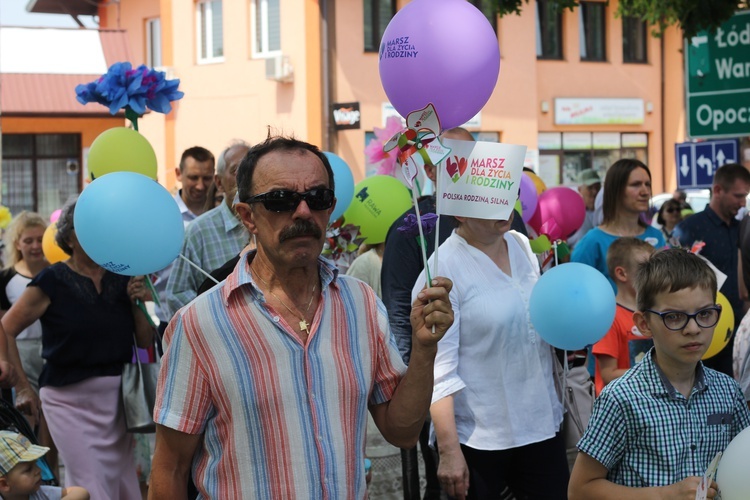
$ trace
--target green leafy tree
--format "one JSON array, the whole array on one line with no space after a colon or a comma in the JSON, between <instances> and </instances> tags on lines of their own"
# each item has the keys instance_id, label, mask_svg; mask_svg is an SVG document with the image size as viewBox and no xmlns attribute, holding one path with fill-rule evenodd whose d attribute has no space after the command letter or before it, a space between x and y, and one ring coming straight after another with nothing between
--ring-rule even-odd
<instances>
[{"instance_id":1,"label":"green leafy tree","mask_svg":"<svg viewBox=\"0 0 750 500\"><path fill-rule=\"evenodd\" d=\"M717 27L730 18L738 9L747 7L747 3L739 0L620 0L617 12L618 16L632 16L647 22L655 28L655 35L661 35L668 26L677 25L682 29L685 37L690 38L703 29L711 29ZM491 0L498 15L519 14L522 7L529 0ZM574 9L578 4L578 0L548 0L558 5L562 9Z\"/></svg>"}]
</instances>

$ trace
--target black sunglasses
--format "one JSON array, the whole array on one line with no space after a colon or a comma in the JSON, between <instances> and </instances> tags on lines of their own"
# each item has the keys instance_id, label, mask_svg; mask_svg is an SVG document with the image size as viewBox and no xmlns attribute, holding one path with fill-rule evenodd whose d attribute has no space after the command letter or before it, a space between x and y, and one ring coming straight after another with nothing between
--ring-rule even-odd
<instances>
[{"instance_id":1,"label":"black sunglasses","mask_svg":"<svg viewBox=\"0 0 750 500\"><path fill-rule=\"evenodd\" d=\"M264 193L253 196L247 199L245 203L254 203L261 202L267 210L275 212L287 212L296 210L302 200L305 201L310 209L315 211L326 210L332 207L335 198L333 190L326 188L317 188L301 193L289 190L277 190Z\"/></svg>"},{"instance_id":2,"label":"black sunglasses","mask_svg":"<svg viewBox=\"0 0 750 500\"><path fill-rule=\"evenodd\" d=\"M667 207L669 208L665 208L664 212L669 213L681 212L679 211L681 210L677 207Z\"/></svg>"}]
</instances>

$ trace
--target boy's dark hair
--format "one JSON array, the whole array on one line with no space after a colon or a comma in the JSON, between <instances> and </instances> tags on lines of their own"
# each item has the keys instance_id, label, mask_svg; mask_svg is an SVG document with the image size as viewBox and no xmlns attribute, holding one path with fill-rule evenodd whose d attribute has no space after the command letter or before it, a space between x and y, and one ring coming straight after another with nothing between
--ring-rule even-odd
<instances>
[{"instance_id":1,"label":"boy's dark hair","mask_svg":"<svg viewBox=\"0 0 750 500\"><path fill-rule=\"evenodd\" d=\"M634 260L639 251L647 252L650 254L654 252L654 247L646 241L633 237L623 237L615 240L610 246L607 253L606 262L609 275L614 281L616 267L624 267L628 269L633 269Z\"/></svg>"},{"instance_id":2,"label":"boy's dark hair","mask_svg":"<svg viewBox=\"0 0 750 500\"><path fill-rule=\"evenodd\" d=\"M675 248L658 251L647 260L639 265L635 281L637 308L641 311L653 308L656 295L663 292L674 293L684 289L700 288L711 292L715 303L717 292L717 281L715 273L703 259L683 249Z\"/></svg>"}]
</instances>

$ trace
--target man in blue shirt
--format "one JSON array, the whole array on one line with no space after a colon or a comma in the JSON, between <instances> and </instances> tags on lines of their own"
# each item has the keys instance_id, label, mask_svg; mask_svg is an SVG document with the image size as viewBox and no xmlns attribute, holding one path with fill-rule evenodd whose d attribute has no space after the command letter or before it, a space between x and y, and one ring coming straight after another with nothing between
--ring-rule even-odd
<instances>
[{"instance_id":1,"label":"man in blue shirt","mask_svg":"<svg viewBox=\"0 0 750 500\"><path fill-rule=\"evenodd\" d=\"M725 164L715 172L710 202L703 211L688 217L677 226L674 233L683 247L689 248L698 240L705 244L699 254L707 259L718 269L728 277L720 290L727 298L731 304L734 312L736 329L744 314L738 286L738 266L739 222L735 218L740 209L745 206L746 198L750 192L750 172L740 164ZM732 376L732 354L734 342L733 337L720 353L706 361L705 365Z\"/></svg>"}]
</instances>

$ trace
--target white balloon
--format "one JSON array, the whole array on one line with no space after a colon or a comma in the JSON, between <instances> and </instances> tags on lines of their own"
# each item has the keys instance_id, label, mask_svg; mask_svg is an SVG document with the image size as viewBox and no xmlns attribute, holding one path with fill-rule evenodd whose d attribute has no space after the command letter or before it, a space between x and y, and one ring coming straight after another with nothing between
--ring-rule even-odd
<instances>
[{"instance_id":1,"label":"white balloon","mask_svg":"<svg viewBox=\"0 0 750 500\"><path fill-rule=\"evenodd\" d=\"M748 474L748 464L750 464L750 427L745 429L741 432L733 439L724 452L718 468L716 480L721 493L722 500L745 500L749 498L750 494L750 474Z\"/></svg>"}]
</instances>

